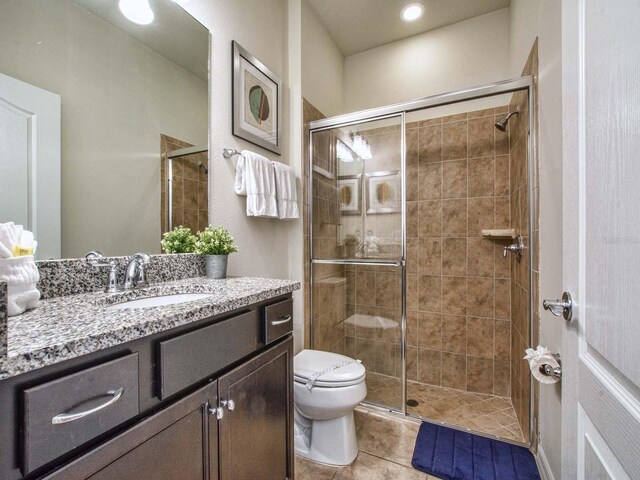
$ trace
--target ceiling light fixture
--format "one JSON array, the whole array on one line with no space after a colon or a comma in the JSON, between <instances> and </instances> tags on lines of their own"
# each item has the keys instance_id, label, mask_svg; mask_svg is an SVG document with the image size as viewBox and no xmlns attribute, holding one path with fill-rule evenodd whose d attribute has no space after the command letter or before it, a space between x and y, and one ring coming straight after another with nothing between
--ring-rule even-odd
<instances>
[{"instance_id":1,"label":"ceiling light fixture","mask_svg":"<svg viewBox=\"0 0 640 480\"><path fill-rule=\"evenodd\" d=\"M147 25L153 22L154 18L154 14L147 0L120 0L118 5L120 10L125 17L136 24Z\"/></svg>"},{"instance_id":2,"label":"ceiling light fixture","mask_svg":"<svg viewBox=\"0 0 640 480\"><path fill-rule=\"evenodd\" d=\"M407 5L402 9L401 13L401 17L404 21L409 22L415 21L421 17L425 13L425 8L424 4L420 3L412 3Z\"/></svg>"}]
</instances>

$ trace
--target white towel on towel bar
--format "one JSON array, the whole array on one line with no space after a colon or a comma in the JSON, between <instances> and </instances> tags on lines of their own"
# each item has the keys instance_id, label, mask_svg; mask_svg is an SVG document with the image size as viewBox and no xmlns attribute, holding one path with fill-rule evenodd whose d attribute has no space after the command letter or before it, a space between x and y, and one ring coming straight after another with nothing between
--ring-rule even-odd
<instances>
[{"instance_id":1,"label":"white towel on towel bar","mask_svg":"<svg viewBox=\"0 0 640 480\"><path fill-rule=\"evenodd\" d=\"M270 160L254 152L247 150L243 150L236 163L235 192L239 195L246 195L246 212L247 216L256 216L278 218L276 194L275 169Z\"/></svg>"},{"instance_id":2,"label":"white towel on towel bar","mask_svg":"<svg viewBox=\"0 0 640 480\"><path fill-rule=\"evenodd\" d=\"M299 218L299 211L297 199L296 178L294 170L288 166L278 162L273 162L275 169L276 186L278 207L278 217L281 219L295 219Z\"/></svg>"}]
</instances>

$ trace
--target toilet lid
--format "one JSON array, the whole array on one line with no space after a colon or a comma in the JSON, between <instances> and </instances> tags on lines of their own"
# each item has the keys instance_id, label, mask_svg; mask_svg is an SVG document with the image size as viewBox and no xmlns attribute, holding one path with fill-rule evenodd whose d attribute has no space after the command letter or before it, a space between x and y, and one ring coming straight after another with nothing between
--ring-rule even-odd
<instances>
[{"instance_id":1,"label":"toilet lid","mask_svg":"<svg viewBox=\"0 0 640 480\"><path fill-rule=\"evenodd\" d=\"M332 366L352 359L349 357L329 352L313 350L303 350L294 357L294 380L300 383L306 383L313 374L331 367ZM315 386L336 387L355 385L361 382L365 376L365 369L359 362L355 362L329 371L316 379L314 383Z\"/></svg>"}]
</instances>

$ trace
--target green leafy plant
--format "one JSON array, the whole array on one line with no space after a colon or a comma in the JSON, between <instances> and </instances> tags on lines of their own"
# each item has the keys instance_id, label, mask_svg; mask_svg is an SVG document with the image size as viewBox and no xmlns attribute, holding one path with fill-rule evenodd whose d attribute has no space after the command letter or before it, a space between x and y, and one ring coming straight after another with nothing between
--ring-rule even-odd
<instances>
[{"instance_id":1,"label":"green leafy plant","mask_svg":"<svg viewBox=\"0 0 640 480\"><path fill-rule=\"evenodd\" d=\"M234 244L234 240L227 229L221 226L214 228L210 226L203 231L198 233L198 238L195 244L195 249L196 253L204 255L226 255L238 251L237 247Z\"/></svg>"},{"instance_id":2,"label":"green leafy plant","mask_svg":"<svg viewBox=\"0 0 640 480\"><path fill-rule=\"evenodd\" d=\"M179 253L192 253L195 251L196 243L196 235L192 234L191 229L181 225L168 232L164 233L161 242L162 250L166 253L174 254Z\"/></svg>"},{"instance_id":3,"label":"green leafy plant","mask_svg":"<svg viewBox=\"0 0 640 480\"><path fill-rule=\"evenodd\" d=\"M350 246L356 246L359 242L359 237L354 234L346 234L344 240L345 245Z\"/></svg>"}]
</instances>

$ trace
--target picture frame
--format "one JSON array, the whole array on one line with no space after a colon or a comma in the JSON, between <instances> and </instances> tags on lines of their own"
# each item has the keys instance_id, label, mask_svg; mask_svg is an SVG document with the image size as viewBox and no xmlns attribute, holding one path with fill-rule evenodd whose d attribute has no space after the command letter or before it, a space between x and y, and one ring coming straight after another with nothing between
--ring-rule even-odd
<instances>
[{"instance_id":1,"label":"picture frame","mask_svg":"<svg viewBox=\"0 0 640 480\"><path fill-rule=\"evenodd\" d=\"M367 214L378 214L397 213L401 212L402 200L401 175L398 170L392 171L385 171L369 173L366 174L367 193Z\"/></svg>"},{"instance_id":2,"label":"picture frame","mask_svg":"<svg viewBox=\"0 0 640 480\"><path fill-rule=\"evenodd\" d=\"M233 135L248 141L279 155L281 154L281 140L282 84L280 79L262 63L234 40L232 44L233 56L233 90L232 94L233 108Z\"/></svg>"},{"instance_id":3,"label":"picture frame","mask_svg":"<svg viewBox=\"0 0 640 480\"><path fill-rule=\"evenodd\" d=\"M362 174L355 174L357 175L339 176L337 182L338 191L340 202L340 209L341 215L362 215Z\"/></svg>"}]
</instances>

